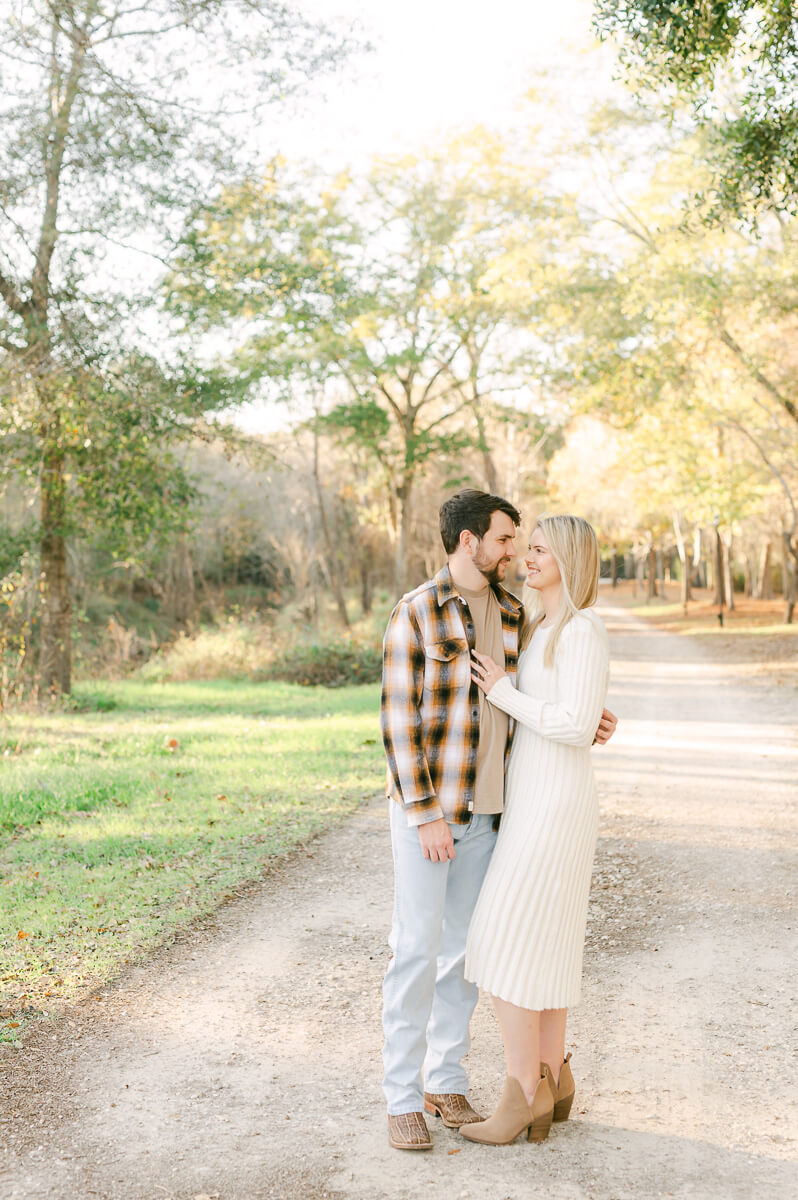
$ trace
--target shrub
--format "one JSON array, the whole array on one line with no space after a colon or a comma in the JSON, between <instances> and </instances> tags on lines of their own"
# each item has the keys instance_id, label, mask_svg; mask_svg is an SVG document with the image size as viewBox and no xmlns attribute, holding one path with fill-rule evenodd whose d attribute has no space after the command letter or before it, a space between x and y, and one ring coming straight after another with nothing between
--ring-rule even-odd
<instances>
[{"instance_id":1,"label":"shrub","mask_svg":"<svg viewBox=\"0 0 798 1200\"><path fill-rule=\"evenodd\" d=\"M356 683L372 683L381 678L382 656L380 643L351 636L339 638L316 638L306 641L297 640L277 654L265 673L265 678L310 686L317 685L336 687Z\"/></svg>"},{"instance_id":2,"label":"shrub","mask_svg":"<svg viewBox=\"0 0 798 1200\"><path fill-rule=\"evenodd\" d=\"M164 647L140 668L140 675L150 680L180 682L202 679L243 678L259 681L270 680L333 687L378 681L381 675L381 629L372 628L350 633L312 631L301 625L294 629L276 630L255 613L228 616L220 625L182 634L168 646Z\"/></svg>"},{"instance_id":3,"label":"shrub","mask_svg":"<svg viewBox=\"0 0 798 1200\"><path fill-rule=\"evenodd\" d=\"M17 570L0 578L0 710L13 701L18 701L28 696L38 697L38 679L36 670L41 622L41 596L36 575L29 559L25 554Z\"/></svg>"},{"instance_id":4,"label":"shrub","mask_svg":"<svg viewBox=\"0 0 798 1200\"><path fill-rule=\"evenodd\" d=\"M164 647L143 666L140 673L144 678L159 681L184 682L202 679L233 678L262 678L273 658L272 636L270 627L251 615L247 617L233 615L225 618L219 625L203 628L193 633L182 632L174 642Z\"/></svg>"}]
</instances>

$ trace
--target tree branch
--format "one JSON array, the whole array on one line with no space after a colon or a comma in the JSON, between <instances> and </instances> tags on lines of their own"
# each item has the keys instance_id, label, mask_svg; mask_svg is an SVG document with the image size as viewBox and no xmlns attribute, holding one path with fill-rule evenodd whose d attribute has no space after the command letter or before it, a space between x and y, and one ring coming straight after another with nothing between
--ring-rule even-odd
<instances>
[{"instance_id":1,"label":"tree branch","mask_svg":"<svg viewBox=\"0 0 798 1200\"><path fill-rule=\"evenodd\" d=\"M771 460L757 439L738 421L732 417L726 417L727 422L744 435L755 447L770 471L780 483L789 503L792 512L793 522L789 535L791 541L798 527L798 512L792 492L783 475Z\"/></svg>"},{"instance_id":2,"label":"tree branch","mask_svg":"<svg viewBox=\"0 0 798 1200\"><path fill-rule=\"evenodd\" d=\"M459 348L458 344L447 359L441 363L424 388L421 399L417 407L421 407L428 398L430 391L441 374L447 371Z\"/></svg>"},{"instance_id":3,"label":"tree branch","mask_svg":"<svg viewBox=\"0 0 798 1200\"><path fill-rule=\"evenodd\" d=\"M399 406L389 392L382 381L378 380L378 386L380 391L384 395L397 418L401 421L404 419L404 414Z\"/></svg>"},{"instance_id":4,"label":"tree branch","mask_svg":"<svg viewBox=\"0 0 798 1200\"><path fill-rule=\"evenodd\" d=\"M721 327L718 332L719 338L743 365L751 376L768 392L796 423L798 423L798 410L792 400L782 394L774 384L753 364L740 346L725 327Z\"/></svg>"},{"instance_id":5,"label":"tree branch","mask_svg":"<svg viewBox=\"0 0 798 1200\"><path fill-rule=\"evenodd\" d=\"M0 272L0 294L9 309L19 315L25 315L27 308L27 304L20 296L15 285L6 275Z\"/></svg>"},{"instance_id":6,"label":"tree branch","mask_svg":"<svg viewBox=\"0 0 798 1200\"><path fill-rule=\"evenodd\" d=\"M419 436L425 436L434 428L460 413L469 405L465 402L440 416L424 427L424 429L419 431Z\"/></svg>"}]
</instances>

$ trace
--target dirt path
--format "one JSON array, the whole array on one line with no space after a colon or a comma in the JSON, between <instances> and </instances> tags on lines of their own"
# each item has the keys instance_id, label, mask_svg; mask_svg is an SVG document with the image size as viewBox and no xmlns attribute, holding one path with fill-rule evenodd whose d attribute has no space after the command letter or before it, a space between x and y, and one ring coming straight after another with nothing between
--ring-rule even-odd
<instances>
[{"instance_id":1,"label":"dirt path","mask_svg":"<svg viewBox=\"0 0 798 1200\"><path fill-rule=\"evenodd\" d=\"M798 1196L798 1100L788 1061L797 1046L789 1015L795 994L793 898L796 858L794 810L798 764L793 693L754 694L688 639L655 632L621 611L604 608L613 641L612 704L623 720L612 747L595 753L602 796L602 826L591 905L584 998L569 1027L578 1091L575 1118L538 1147L520 1143L500 1150L471 1145L437 1124L432 1154L403 1155L387 1147L380 1081L379 1003L391 901L390 855L383 801L376 802L196 930L54 1028L40 1028L26 1050L0 1054L6 1092L0 1127L0 1193L9 1200L185 1200L200 1196L231 1200L350 1198L368 1200L643 1200L664 1196L727 1200ZM503 1081L501 1050L493 1015L484 1000L476 1011L470 1067L476 1106L490 1111Z\"/></svg>"}]
</instances>

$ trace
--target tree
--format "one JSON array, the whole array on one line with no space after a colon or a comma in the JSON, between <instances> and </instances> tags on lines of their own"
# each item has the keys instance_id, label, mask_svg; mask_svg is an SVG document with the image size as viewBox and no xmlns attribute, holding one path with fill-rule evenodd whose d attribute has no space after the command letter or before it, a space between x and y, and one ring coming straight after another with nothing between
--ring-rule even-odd
<instances>
[{"instance_id":1,"label":"tree","mask_svg":"<svg viewBox=\"0 0 798 1200\"><path fill-rule=\"evenodd\" d=\"M487 421L501 412L502 393L522 393L537 362L542 371L546 348L531 333L547 276L556 276L558 256L572 255L570 203L547 188L542 174L512 166L501 143L479 130L477 135L421 159L403 158L379 162L363 183L343 178L312 190L292 185L278 165L263 179L249 179L199 208L185 235L184 252L171 280L171 304L194 328L227 327L243 347L228 366L238 379L281 387L287 397L325 387L329 401L323 427L361 446L381 469L394 533L397 592L407 588L417 482L428 465L446 459L457 473L457 460L470 445L479 447L487 486L495 485L496 471L487 437Z\"/></svg>"},{"instance_id":2,"label":"tree","mask_svg":"<svg viewBox=\"0 0 798 1200\"><path fill-rule=\"evenodd\" d=\"M173 221L210 183L242 167L234 111L271 103L338 59L345 46L330 32L317 29L274 0L156 0L143 6L118 0L34 0L22 6L4 0L0 13L0 63L4 92L0 146L0 376L6 400L3 440L38 483L40 498L40 563L43 598L40 679L45 688L68 692L71 685L70 640L71 608L67 563L67 538L77 527L76 495L91 495L90 476L106 476L105 444L115 444L117 461L132 444L124 430L140 420L149 427L142 439L152 452L154 439L222 400L196 373L161 367L157 414L147 412L153 396L151 369L138 370L147 341L141 332L142 309L156 297L155 280L143 269L131 286L123 286L131 267L120 260L120 249L160 260L167 255ZM133 487L127 515L140 503ZM241 94L255 85L258 103Z\"/></svg>"},{"instance_id":3,"label":"tree","mask_svg":"<svg viewBox=\"0 0 798 1200\"><path fill-rule=\"evenodd\" d=\"M786 619L791 619L794 603L789 599L798 561L794 500L798 490L798 367L793 350L798 312L798 222L784 218L763 220L755 233L683 220L683 197L707 188L702 138L672 136L654 160L649 185L635 194L612 179L612 167L624 166L626 150L615 151L613 126L604 115L595 130L602 157L611 172L584 211L584 220L595 232L612 230L610 251L576 268L570 314L574 332L564 372L580 392L583 409L596 411L638 439L637 458L660 473L661 485L646 484L659 492L658 510L675 516L674 535L686 566L685 526L710 523L719 516L727 551L743 523L772 510L772 500L780 493L785 517L785 556L788 563Z\"/></svg>"},{"instance_id":4,"label":"tree","mask_svg":"<svg viewBox=\"0 0 798 1200\"><path fill-rule=\"evenodd\" d=\"M620 43L621 62L630 82L686 100L698 125L708 133L712 204L707 212L714 217L755 217L771 208L795 215L798 207L798 11L791 0L719 0L698 4L691 0L596 0L594 23L600 38L615 37Z\"/></svg>"}]
</instances>

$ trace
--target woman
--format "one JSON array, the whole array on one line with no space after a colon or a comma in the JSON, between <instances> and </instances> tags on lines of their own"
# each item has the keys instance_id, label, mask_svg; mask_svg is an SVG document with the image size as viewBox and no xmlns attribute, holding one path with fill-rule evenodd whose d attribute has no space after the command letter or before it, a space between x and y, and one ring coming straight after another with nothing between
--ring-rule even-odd
<instances>
[{"instance_id":1,"label":"woman","mask_svg":"<svg viewBox=\"0 0 798 1200\"><path fill-rule=\"evenodd\" d=\"M487 1121L465 1125L460 1132L469 1140L504 1145L526 1129L531 1142L544 1140L553 1120L566 1120L573 1100L574 1082L564 1051L567 1009L579 1001L590 876L597 838L598 808L589 749L607 696L609 652L606 630L592 609L598 593L599 553L595 532L585 520L572 516L540 517L526 557L530 603L521 642L517 690L491 657L474 654L473 677L490 702L518 721L507 774L505 808L498 839L469 930L464 974L493 996L506 1054L507 1078L499 1107Z\"/></svg>"}]
</instances>

